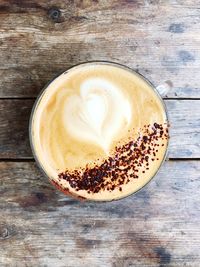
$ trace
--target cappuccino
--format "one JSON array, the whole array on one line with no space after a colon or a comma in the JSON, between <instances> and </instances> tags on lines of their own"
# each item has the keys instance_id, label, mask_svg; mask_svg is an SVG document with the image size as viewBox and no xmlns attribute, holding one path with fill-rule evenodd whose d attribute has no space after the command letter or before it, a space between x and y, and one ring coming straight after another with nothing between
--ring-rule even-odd
<instances>
[{"instance_id":1,"label":"cappuccino","mask_svg":"<svg viewBox=\"0 0 200 267\"><path fill-rule=\"evenodd\" d=\"M98 62L81 64L70 69L59 76L48 85L38 99L34 108L30 125L30 133L34 154L39 164L55 186L67 194L77 197L86 199L107 201L121 198L135 192L144 186L155 175L163 160L166 152L168 141L168 129L166 112L162 101L158 94L148 82L138 74L127 68L117 64Z\"/></svg>"}]
</instances>

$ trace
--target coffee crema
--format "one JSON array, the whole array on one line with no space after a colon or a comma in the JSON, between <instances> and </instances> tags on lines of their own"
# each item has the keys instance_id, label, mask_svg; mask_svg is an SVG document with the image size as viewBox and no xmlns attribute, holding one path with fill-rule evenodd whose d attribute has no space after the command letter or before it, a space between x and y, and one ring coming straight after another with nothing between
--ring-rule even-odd
<instances>
[{"instance_id":1,"label":"coffee crema","mask_svg":"<svg viewBox=\"0 0 200 267\"><path fill-rule=\"evenodd\" d=\"M138 74L121 65L99 62L81 64L70 69L53 80L42 93L36 104L32 115L31 126L31 133L32 147L36 158L42 168L55 186L64 192L73 196L93 200L112 200L121 198L135 192L144 186L155 174L159 168L164 158L168 142L168 129L166 113L162 101L151 85Z\"/></svg>"}]
</instances>

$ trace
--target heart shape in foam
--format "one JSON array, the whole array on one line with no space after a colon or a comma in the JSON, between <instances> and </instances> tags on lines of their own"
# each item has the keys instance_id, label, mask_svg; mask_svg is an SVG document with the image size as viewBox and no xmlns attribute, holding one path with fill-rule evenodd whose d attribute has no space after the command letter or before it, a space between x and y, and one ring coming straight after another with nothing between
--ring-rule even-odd
<instances>
[{"instance_id":1,"label":"heart shape in foam","mask_svg":"<svg viewBox=\"0 0 200 267\"><path fill-rule=\"evenodd\" d=\"M87 142L93 143L99 146L107 153L114 137L122 127L129 124L131 119L131 105L119 88L107 80L98 78L92 78L83 82L80 87L80 94L71 96L67 99L64 107L63 118L65 128L73 138Z\"/></svg>"}]
</instances>

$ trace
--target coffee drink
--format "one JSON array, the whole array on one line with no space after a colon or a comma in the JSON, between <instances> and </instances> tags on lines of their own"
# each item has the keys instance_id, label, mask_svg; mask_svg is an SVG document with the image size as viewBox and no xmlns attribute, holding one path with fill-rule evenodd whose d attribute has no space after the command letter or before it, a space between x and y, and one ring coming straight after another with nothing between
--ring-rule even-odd
<instances>
[{"instance_id":1,"label":"coffee drink","mask_svg":"<svg viewBox=\"0 0 200 267\"><path fill-rule=\"evenodd\" d=\"M86 199L107 201L121 198L135 192L144 186L155 174L159 168L164 158L168 142L168 129L166 112L162 101L150 83L145 80L142 76L123 66L116 64L99 62L81 64L70 69L53 80L45 89L38 99L33 110L30 126L30 135L34 154L39 164L55 186L67 194L80 198Z\"/></svg>"}]
</instances>

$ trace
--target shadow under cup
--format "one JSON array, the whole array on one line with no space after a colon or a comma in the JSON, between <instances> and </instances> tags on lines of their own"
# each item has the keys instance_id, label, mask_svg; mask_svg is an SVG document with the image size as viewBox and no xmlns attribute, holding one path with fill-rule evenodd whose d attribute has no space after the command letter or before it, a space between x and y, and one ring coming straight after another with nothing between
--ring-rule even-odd
<instances>
[{"instance_id":1,"label":"shadow under cup","mask_svg":"<svg viewBox=\"0 0 200 267\"><path fill-rule=\"evenodd\" d=\"M57 79L64 74L66 75L71 71L76 68L81 68L85 66L90 66L105 65L116 67L129 72L135 75L145 82L150 87L157 97L162 104L164 112L165 112L167 127L168 127L169 123L167 114L166 107L163 100L158 92L155 88L145 77L131 69L123 65L116 63L105 61L93 61L91 62L81 63L71 67L64 72L58 75L51 80L43 89L37 98L33 107L32 110L29 123L29 135L30 143L34 158L35 158L37 164L45 176L49 178L50 182L58 189L63 192L63 193L78 199L81 200L106 201L110 201L120 199L126 197L139 191L147 185L157 173L165 159L167 154L168 146L169 142L169 138L168 138L166 147L164 155L154 174L152 175L146 183L136 190L124 196L120 196L116 198L104 199L86 198L80 195L72 192L67 188L64 188L59 182L48 175L47 171L43 165L41 163L39 159L37 151L35 147L34 141L33 126L35 117L34 117L37 110L43 97L49 88L50 85Z\"/></svg>"}]
</instances>

